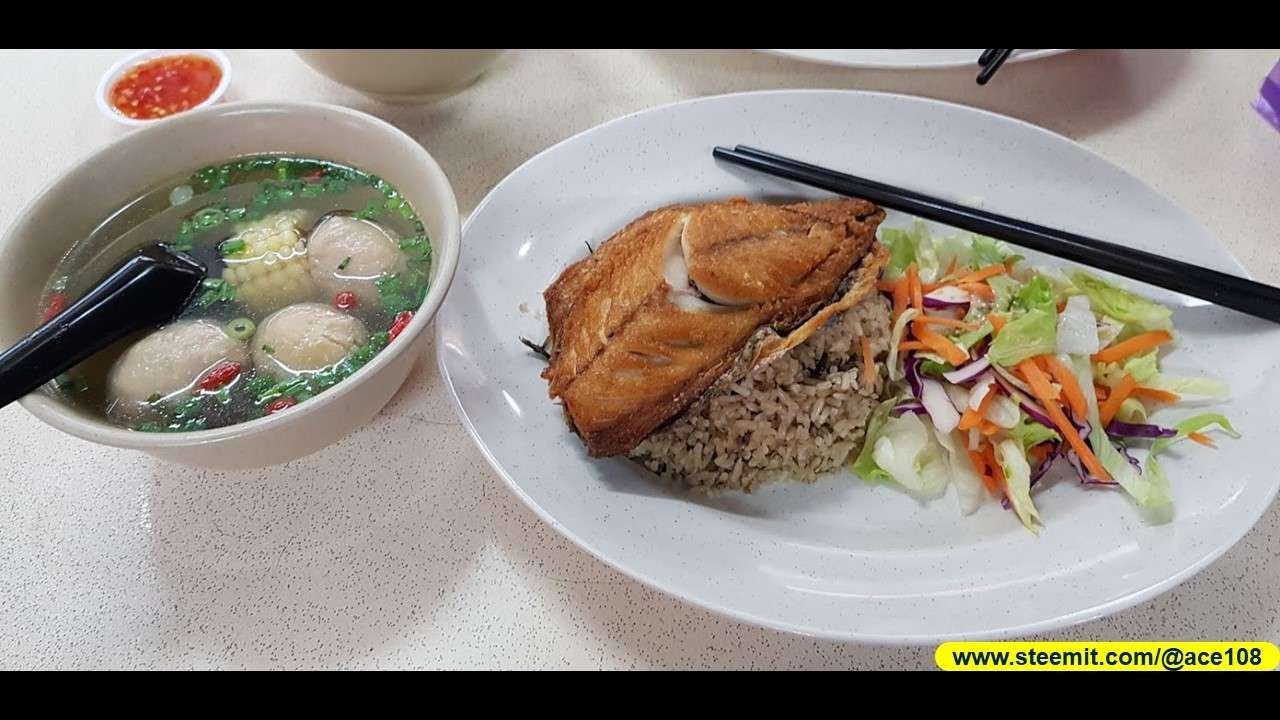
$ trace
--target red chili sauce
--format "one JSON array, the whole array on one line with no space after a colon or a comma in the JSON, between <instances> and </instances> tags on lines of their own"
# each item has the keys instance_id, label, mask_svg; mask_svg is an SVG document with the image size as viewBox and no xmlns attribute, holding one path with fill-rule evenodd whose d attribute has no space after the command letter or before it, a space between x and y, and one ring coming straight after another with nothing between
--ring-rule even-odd
<instances>
[{"instance_id":1,"label":"red chili sauce","mask_svg":"<svg viewBox=\"0 0 1280 720\"><path fill-rule=\"evenodd\" d=\"M161 118L188 110L209 98L222 80L222 71L216 62L206 57L197 55L179 55L155 58L133 66L111 87L108 97L110 103L118 112L132 119L148 120Z\"/></svg>"}]
</instances>

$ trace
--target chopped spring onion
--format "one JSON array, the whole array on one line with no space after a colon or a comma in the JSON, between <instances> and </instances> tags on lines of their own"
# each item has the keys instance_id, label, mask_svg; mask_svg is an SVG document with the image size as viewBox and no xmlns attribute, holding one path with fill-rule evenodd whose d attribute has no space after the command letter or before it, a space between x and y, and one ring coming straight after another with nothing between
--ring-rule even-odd
<instances>
[{"instance_id":1,"label":"chopped spring onion","mask_svg":"<svg viewBox=\"0 0 1280 720\"><path fill-rule=\"evenodd\" d=\"M224 328L227 335L236 340L245 341L249 340L253 335L256 329L255 323L250 319L246 317L242 317L233 320L227 323Z\"/></svg>"},{"instance_id":2,"label":"chopped spring onion","mask_svg":"<svg viewBox=\"0 0 1280 720\"><path fill-rule=\"evenodd\" d=\"M170 192L169 199L170 205L174 207L184 204L192 199L195 194L194 189L189 185L184 184L176 187Z\"/></svg>"},{"instance_id":3,"label":"chopped spring onion","mask_svg":"<svg viewBox=\"0 0 1280 720\"><path fill-rule=\"evenodd\" d=\"M203 281L202 285L205 291L197 300L197 304L201 307L207 307L219 302L227 302L232 301L236 298L235 287L223 279L208 278Z\"/></svg>"},{"instance_id":4,"label":"chopped spring onion","mask_svg":"<svg viewBox=\"0 0 1280 720\"><path fill-rule=\"evenodd\" d=\"M225 257L234 255L243 251L246 246L246 241L238 237L229 239L221 243L218 248L219 254Z\"/></svg>"}]
</instances>

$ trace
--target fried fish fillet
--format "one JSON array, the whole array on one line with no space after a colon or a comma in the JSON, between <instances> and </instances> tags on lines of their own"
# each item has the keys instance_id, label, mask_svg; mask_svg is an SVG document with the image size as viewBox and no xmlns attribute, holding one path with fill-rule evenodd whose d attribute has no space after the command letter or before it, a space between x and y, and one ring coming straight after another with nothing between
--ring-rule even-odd
<instances>
[{"instance_id":1,"label":"fried fish fillet","mask_svg":"<svg viewBox=\"0 0 1280 720\"><path fill-rule=\"evenodd\" d=\"M594 457L626 453L653 431L684 411L719 382L736 378L803 341L833 315L851 307L871 292L887 257L873 239L885 212L867 201L852 199L773 205L736 199L700 205L677 205L649 212L616 233L586 258L568 267L544 293L550 334L550 363L541 375L549 381L549 395L562 401L567 417Z\"/></svg>"}]
</instances>

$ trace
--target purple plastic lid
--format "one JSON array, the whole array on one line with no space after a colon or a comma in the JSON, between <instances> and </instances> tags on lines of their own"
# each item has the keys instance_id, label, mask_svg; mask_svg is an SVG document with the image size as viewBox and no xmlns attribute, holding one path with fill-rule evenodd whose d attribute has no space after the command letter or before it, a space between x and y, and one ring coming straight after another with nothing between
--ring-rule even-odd
<instances>
[{"instance_id":1,"label":"purple plastic lid","mask_svg":"<svg viewBox=\"0 0 1280 720\"><path fill-rule=\"evenodd\" d=\"M1280 63L1278 63L1264 81L1259 93L1259 97L1254 101L1253 106L1265 119L1278 129L1280 129Z\"/></svg>"}]
</instances>

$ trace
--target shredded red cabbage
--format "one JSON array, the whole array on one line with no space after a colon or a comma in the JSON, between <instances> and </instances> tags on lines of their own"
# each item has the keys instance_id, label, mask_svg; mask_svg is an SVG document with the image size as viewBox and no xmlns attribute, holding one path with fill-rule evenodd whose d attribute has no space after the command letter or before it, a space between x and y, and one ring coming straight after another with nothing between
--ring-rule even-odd
<instances>
[{"instance_id":1,"label":"shredded red cabbage","mask_svg":"<svg viewBox=\"0 0 1280 720\"><path fill-rule=\"evenodd\" d=\"M932 297L926 295L922 297L922 303L925 308L934 309L944 309L965 306L969 304L969 301L951 301Z\"/></svg>"},{"instance_id":2,"label":"shredded red cabbage","mask_svg":"<svg viewBox=\"0 0 1280 720\"><path fill-rule=\"evenodd\" d=\"M1048 472L1061 453L1062 447L1062 443L1054 443L1051 452L1034 472L1031 477L1029 486L1034 487L1037 482Z\"/></svg>"},{"instance_id":3,"label":"shredded red cabbage","mask_svg":"<svg viewBox=\"0 0 1280 720\"><path fill-rule=\"evenodd\" d=\"M1142 471L1139 461L1130 454L1127 447L1123 442L1113 441L1113 445L1135 469L1140 475Z\"/></svg>"},{"instance_id":4,"label":"shredded red cabbage","mask_svg":"<svg viewBox=\"0 0 1280 720\"><path fill-rule=\"evenodd\" d=\"M896 417L904 413L909 412L916 414L928 414L923 404L917 401L908 401L895 406L889 413Z\"/></svg>"},{"instance_id":5,"label":"shredded red cabbage","mask_svg":"<svg viewBox=\"0 0 1280 720\"><path fill-rule=\"evenodd\" d=\"M920 399L923 391L923 383L920 375L919 368L922 361L912 352L906 359L904 363L904 374L915 398Z\"/></svg>"},{"instance_id":6,"label":"shredded red cabbage","mask_svg":"<svg viewBox=\"0 0 1280 720\"><path fill-rule=\"evenodd\" d=\"M1105 427L1108 435L1133 438L1164 438L1176 436L1175 430L1151 424L1133 424L1122 422L1118 420L1114 420Z\"/></svg>"},{"instance_id":7,"label":"shredded red cabbage","mask_svg":"<svg viewBox=\"0 0 1280 720\"><path fill-rule=\"evenodd\" d=\"M957 288L945 287L924 295L922 299L924 307L934 309L943 309L969 305L972 299L970 294Z\"/></svg>"},{"instance_id":8,"label":"shredded red cabbage","mask_svg":"<svg viewBox=\"0 0 1280 720\"><path fill-rule=\"evenodd\" d=\"M1118 484L1113 480L1104 480L1093 475L1084 467L1077 454L1072 450L1067 450L1064 454L1068 462L1073 467L1082 484L1105 485L1113 485Z\"/></svg>"},{"instance_id":9,"label":"shredded red cabbage","mask_svg":"<svg viewBox=\"0 0 1280 720\"><path fill-rule=\"evenodd\" d=\"M962 384L973 380L984 372L990 368L991 362L985 357L981 357L973 361L954 370L943 373L943 377L950 382L954 384Z\"/></svg>"}]
</instances>

